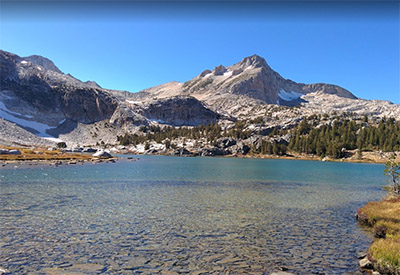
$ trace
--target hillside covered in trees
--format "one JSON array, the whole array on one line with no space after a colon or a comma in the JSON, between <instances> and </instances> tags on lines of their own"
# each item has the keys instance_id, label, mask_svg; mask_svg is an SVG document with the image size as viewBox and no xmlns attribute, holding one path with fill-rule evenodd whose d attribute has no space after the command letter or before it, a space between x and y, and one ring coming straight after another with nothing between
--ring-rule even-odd
<instances>
[{"instance_id":1,"label":"hillside covered in trees","mask_svg":"<svg viewBox=\"0 0 400 275\"><path fill-rule=\"evenodd\" d=\"M384 118L380 120L369 121L368 117L356 117L349 115L345 115L330 117L326 115L315 115L303 118L298 124L288 127L280 127L280 126L265 128L263 117L247 121L237 121L229 127L223 127L218 124L202 125L195 127L176 127L155 125L151 126L142 126L137 134L126 134L118 137L119 144L126 146L144 144L147 151L152 143L164 144L165 149L175 149L180 146L185 147L185 141L194 141L193 147L216 147L225 150L230 148L220 145L222 141L229 139L233 145L239 140L250 148L249 153L257 155L280 155L305 154L323 157L327 156L336 159L346 157L348 150L354 150L361 157L362 152L369 151L400 151L400 122L392 118ZM221 154L230 154L226 152Z\"/></svg>"},{"instance_id":2,"label":"hillside covered in trees","mask_svg":"<svg viewBox=\"0 0 400 275\"><path fill-rule=\"evenodd\" d=\"M336 120L329 124L322 125L318 125L319 120L313 120L310 122L306 119L301 122L293 131L293 135L289 144L289 149L301 153L312 154L320 156L330 156L334 158L339 158L344 157L344 153L342 149L351 150L358 149L358 152L375 150L390 151L400 151L400 122L396 122L393 118L381 120L378 124L373 125L369 124L366 117L362 123L358 123L353 120L346 119L342 121Z\"/></svg>"}]
</instances>

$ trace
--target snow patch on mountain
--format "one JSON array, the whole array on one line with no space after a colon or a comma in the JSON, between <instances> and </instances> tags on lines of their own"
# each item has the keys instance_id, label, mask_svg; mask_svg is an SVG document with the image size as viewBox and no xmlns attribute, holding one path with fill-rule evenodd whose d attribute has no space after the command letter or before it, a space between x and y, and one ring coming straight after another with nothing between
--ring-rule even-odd
<instances>
[{"instance_id":1,"label":"snow patch on mountain","mask_svg":"<svg viewBox=\"0 0 400 275\"><path fill-rule=\"evenodd\" d=\"M138 101L127 100L125 101L131 104L139 104L142 102Z\"/></svg>"},{"instance_id":2,"label":"snow patch on mountain","mask_svg":"<svg viewBox=\"0 0 400 275\"><path fill-rule=\"evenodd\" d=\"M6 107L4 103L0 101L0 112L1 110L0 116L3 117L3 112L6 112L11 115L23 117L27 118L31 118L34 116L23 114L21 114L10 110Z\"/></svg>"},{"instance_id":3,"label":"snow patch on mountain","mask_svg":"<svg viewBox=\"0 0 400 275\"><path fill-rule=\"evenodd\" d=\"M148 120L155 123L166 124L168 123L160 119L150 119Z\"/></svg>"},{"instance_id":4,"label":"snow patch on mountain","mask_svg":"<svg viewBox=\"0 0 400 275\"><path fill-rule=\"evenodd\" d=\"M58 143L61 142L65 141L61 139L60 138L50 137L49 137L43 137L43 139Z\"/></svg>"},{"instance_id":5,"label":"snow patch on mountain","mask_svg":"<svg viewBox=\"0 0 400 275\"><path fill-rule=\"evenodd\" d=\"M279 91L278 95L282 100L289 101L295 100L301 97L303 94L292 91L288 92L282 89L282 90Z\"/></svg>"},{"instance_id":6,"label":"snow patch on mountain","mask_svg":"<svg viewBox=\"0 0 400 275\"><path fill-rule=\"evenodd\" d=\"M3 102L0 101L0 117L6 120L17 124L23 127L27 127L33 129L38 132L37 136L44 137L52 137L51 135L47 134L47 130L53 129L59 127L53 127L46 124L35 121L30 120L28 119L33 117L32 116L24 115L14 112L8 109ZM58 123L60 124L65 123L65 119L64 119Z\"/></svg>"},{"instance_id":7,"label":"snow patch on mountain","mask_svg":"<svg viewBox=\"0 0 400 275\"><path fill-rule=\"evenodd\" d=\"M227 71L222 75L227 76L231 76L232 75L232 71Z\"/></svg>"}]
</instances>

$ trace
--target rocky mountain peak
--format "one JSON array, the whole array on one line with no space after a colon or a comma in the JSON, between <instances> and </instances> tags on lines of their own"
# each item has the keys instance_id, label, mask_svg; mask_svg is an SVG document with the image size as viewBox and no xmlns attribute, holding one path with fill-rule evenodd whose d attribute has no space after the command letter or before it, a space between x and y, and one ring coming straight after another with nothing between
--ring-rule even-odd
<instances>
[{"instance_id":1,"label":"rocky mountain peak","mask_svg":"<svg viewBox=\"0 0 400 275\"><path fill-rule=\"evenodd\" d=\"M23 59L30 62L43 67L44 69L52 71L59 73L62 73L62 71L50 60L49 59L39 55L30 55L32 56L24 57L23 58Z\"/></svg>"},{"instance_id":2,"label":"rocky mountain peak","mask_svg":"<svg viewBox=\"0 0 400 275\"><path fill-rule=\"evenodd\" d=\"M216 66L214 69L213 73L215 76L222 75L228 70L222 65L218 65L220 66Z\"/></svg>"},{"instance_id":3,"label":"rocky mountain peak","mask_svg":"<svg viewBox=\"0 0 400 275\"><path fill-rule=\"evenodd\" d=\"M246 68L250 66L256 68L263 67L269 69L270 69L265 59L262 57L258 55L254 54L254 55L246 57L239 63L239 66L243 68Z\"/></svg>"},{"instance_id":4,"label":"rocky mountain peak","mask_svg":"<svg viewBox=\"0 0 400 275\"><path fill-rule=\"evenodd\" d=\"M83 82L89 86L93 87L94 88L102 88L97 82L93 81L89 81L91 80L85 82Z\"/></svg>"}]
</instances>

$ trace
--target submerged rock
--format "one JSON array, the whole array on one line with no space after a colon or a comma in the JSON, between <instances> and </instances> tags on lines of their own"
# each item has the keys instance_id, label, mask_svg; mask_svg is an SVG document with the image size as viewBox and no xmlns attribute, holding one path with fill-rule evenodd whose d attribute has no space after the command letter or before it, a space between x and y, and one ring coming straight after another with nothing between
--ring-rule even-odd
<instances>
[{"instance_id":1,"label":"submerged rock","mask_svg":"<svg viewBox=\"0 0 400 275\"><path fill-rule=\"evenodd\" d=\"M9 271L7 269L0 267L0 275L3 274L7 274Z\"/></svg>"},{"instance_id":2,"label":"submerged rock","mask_svg":"<svg viewBox=\"0 0 400 275\"><path fill-rule=\"evenodd\" d=\"M364 251L361 251L356 254L356 255L358 259L362 259L366 257L367 255L368 254Z\"/></svg>"}]
</instances>

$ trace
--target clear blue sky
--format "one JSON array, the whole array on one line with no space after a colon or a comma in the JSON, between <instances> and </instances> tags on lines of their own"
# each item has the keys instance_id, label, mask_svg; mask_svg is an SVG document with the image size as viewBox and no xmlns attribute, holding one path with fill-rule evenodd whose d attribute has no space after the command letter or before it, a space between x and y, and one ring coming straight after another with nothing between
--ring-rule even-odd
<instances>
[{"instance_id":1,"label":"clear blue sky","mask_svg":"<svg viewBox=\"0 0 400 275\"><path fill-rule=\"evenodd\" d=\"M127 1L41 1L0 1L0 48L24 56L37 54L50 58L63 72L68 73L84 81L93 80L106 88L136 92L146 88L170 81L187 81L207 69L211 69L220 64L231 65L252 54L257 54L265 58L269 65L284 77L299 82L308 83L325 82L339 85L349 90L359 97L369 99L382 99L400 103L400 7L399 1L357 1L353 2L339 1L334 2L320 1L292 2L288 1L276 2L270 1L246 2L242 1L200 2L188 1L184 2L154 1L143 2Z\"/></svg>"}]
</instances>

